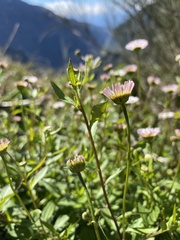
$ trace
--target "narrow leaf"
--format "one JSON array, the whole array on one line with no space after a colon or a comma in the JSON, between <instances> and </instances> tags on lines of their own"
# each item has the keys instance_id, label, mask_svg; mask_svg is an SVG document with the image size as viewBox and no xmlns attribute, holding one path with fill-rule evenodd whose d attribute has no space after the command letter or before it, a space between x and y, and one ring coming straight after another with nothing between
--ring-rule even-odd
<instances>
[{"instance_id":1,"label":"narrow leaf","mask_svg":"<svg viewBox=\"0 0 180 240\"><path fill-rule=\"evenodd\" d=\"M105 111L108 104L107 102L102 102L104 103L101 103L97 105L93 106L92 111L91 109L90 122L90 126L92 126L94 122L99 120Z\"/></svg>"},{"instance_id":2,"label":"narrow leaf","mask_svg":"<svg viewBox=\"0 0 180 240\"><path fill-rule=\"evenodd\" d=\"M39 220L40 219L41 211L40 209L36 209L31 211L30 212L30 213L32 217L35 222Z\"/></svg>"},{"instance_id":3,"label":"narrow leaf","mask_svg":"<svg viewBox=\"0 0 180 240\"><path fill-rule=\"evenodd\" d=\"M27 174L27 179L31 174L32 176L32 172L33 173L39 169L44 163L46 159L46 157L44 157L38 164L34 169L33 167L33 170Z\"/></svg>"},{"instance_id":4,"label":"narrow leaf","mask_svg":"<svg viewBox=\"0 0 180 240\"><path fill-rule=\"evenodd\" d=\"M75 103L71 98L64 94L62 90L52 81L51 80L51 84L55 92L59 99L76 107L76 104Z\"/></svg>"},{"instance_id":5,"label":"narrow leaf","mask_svg":"<svg viewBox=\"0 0 180 240\"><path fill-rule=\"evenodd\" d=\"M91 131L91 132L93 139L97 131L97 127L98 121L96 121L92 124Z\"/></svg>"},{"instance_id":6,"label":"narrow leaf","mask_svg":"<svg viewBox=\"0 0 180 240\"><path fill-rule=\"evenodd\" d=\"M44 208L43 208L41 216L42 220L47 221L52 217L55 210L55 205L53 201L49 201L51 202L48 202Z\"/></svg>"},{"instance_id":7,"label":"narrow leaf","mask_svg":"<svg viewBox=\"0 0 180 240\"><path fill-rule=\"evenodd\" d=\"M106 181L105 184L107 184L118 175L127 167L120 167L122 168L118 168Z\"/></svg>"},{"instance_id":8,"label":"narrow leaf","mask_svg":"<svg viewBox=\"0 0 180 240\"><path fill-rule=\"evenodd\" d=\"M34 177L30 179L30 189L32 190L35 186L45 175L48 169L48 166L45 167L38 172Z\"/></svg>"},{"instance_id":9,"label":"narrow leaf","mask_svg":"<svg viewBox=\"0 0 180 240\"><path fill-rule=\"evenodd\" d=\"M68 215L64 215L59 217L58 218L55 223L54 226L55 229L58 230L61 228L65 227L67 222L68 222L69 218L69 216Z\"/></svg>"},{"instance_id":10,"label":"narrow leaf","mask_svg":"<svg viewBox=\"0 0 180 240\"><path fill-rule=\"evenodd\" d=\"M176 204L174 204L173 213L173 222L175 225L176 221Z\"/></svg>"},{"instance_id":11,"label":"narrow leaf","mask_svg":"<svg viewBox=\"0 0 180 240\"><path fill-rule=\"evenodd\" d=\"M73 66L71 60L69 60L68 67L68 76L70 81L73 87L74 86L75 88L77 81L74 71Z\"/></svg>"}]
</instances>

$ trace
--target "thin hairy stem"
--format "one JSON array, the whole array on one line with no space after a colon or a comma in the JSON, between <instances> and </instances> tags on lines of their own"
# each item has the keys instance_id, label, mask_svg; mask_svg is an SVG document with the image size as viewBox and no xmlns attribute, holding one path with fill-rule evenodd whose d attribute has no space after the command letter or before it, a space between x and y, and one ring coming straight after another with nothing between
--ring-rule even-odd
<instances>
[{"instance_id":1,"label":"thin hairy stem","mask_svg":"<svg viewBox=\"0 0 180 240\"><path fill-rule=\"evenodd\" d=\"M103 192L104 197L108 208L110 212L111 216L116 228L119 240L122 240L122 236L121 236L119 228L115 217L112 210L107 194L105 187L105 186L101 169L100 163L97 152L95 145L94 140L92 135L90 126L85 112L80 98L78 94L77 95L80 106L80 109L83 115L84 119L88 132L89 136L93 151L95 158L98 171L98 175L99 175L100 182Z\"/></svg>"},{"instance_id":2,"label":"thin hairy stem","mask_svg":"<svg viewBox=\"0 0 180 240\"><path fill-rule=\"evenodd\" d=\"M128 182L130 169L130 150L131 146L130 141L130 127L129 120L125 104L122 104L122 107L126 122L127 128L127 160L126 175L124 188L123 197L123 207L122 205L123 211L123 224L122 222L123 228L123 239L125 240L125 236L126 232L125 227L126 223L126 219L125 215L126 211L126 198L128 186Z\"/></svg>"},{"instance_id":3,"label":"thin hairy stem","mask_svg":"<svg viewBox=\"0 0 180 240\"><path fill-rule=\"evenodd\" d=\"M88 190L83 178L80 172L78 173L77 173L80 180L86 192L87 196L90 209L90 211L92 218L94 227L97 240L101 240L99 232L98 224L95 217L94 212L92 201Z\"/></svg>"},{"instance_id":4,"label":"thin hairy stem","mask_svg":"<svg viewBox=\"0 0 180 240\"><path fill-rule=\"evenodd\" d=\"M3 161L4 166L6 171L10 186L14 194L17 198L21 205L25 211L30 221L33 222L33 220L30 214L22 200L19 195L16 191L14 187L13 186L12 180L10 176L10 175L6 161L5 155L3 154L1 154L1 157Z\"/></svg>"}]
</instances>

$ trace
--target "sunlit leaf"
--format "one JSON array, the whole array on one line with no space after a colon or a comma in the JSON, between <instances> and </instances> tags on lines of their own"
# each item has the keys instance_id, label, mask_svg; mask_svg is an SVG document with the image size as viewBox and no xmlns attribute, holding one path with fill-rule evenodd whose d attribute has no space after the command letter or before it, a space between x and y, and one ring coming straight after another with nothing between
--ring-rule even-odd
<instances>
[{"instance_id":1,"label":"sunlit leaf","mask_svg":"<svg viewBox=\"0 0 180 240\"><path fill-rule=\"evenodd\" d=\"M45 221L47 221L52 218L53 214L55 210L56 205L55 204L53 201L49 201L43 209L42 211L41 218Z\"/></svg>"},{"instance_id":2,"label":"sunlit leaf","mask_svg":"<svg viewBox=\"0 0 180 240\"><path fill-rule=\"evenodd\" d=\"M108 104L107 102L102 102L104 103L101 103L97 105L93 106L92 111L91 109L90 120L90 126L92 126L94 122L99 120L103 114L104 113L105 113L106 108Z\"/></svg>"},{"instance_id":3,"label":"sunlit leaf","mask_svg":"<svg viewBox=\"0 0 180 240\"><path fill-rule=\"evenodd\" d=\"M59 99L65 102L74 106L76 106L75 102L69 97L63 93L63 91L52 81L51 80L51 84L55 92Z\"/></svg>"},{"instance_id":4,"label":"sunlit leaf","mask_svg":"<svg viewBox=\"0 0 180 240\"><path fill-rule=\"evenodd\" d=\"M12 190L10 186L11 185L7 185L1 189L0 196L0 211L4 211L6 210L2 208L4 208L4 204L15 195Z\"/></svg>"},{"instance_id":5,"label":"sunlit leaf","mask_svg":"<svg viewBox=\"0 0 180 240\"><path fill-rule=\"evenodd\" d=\"M176 223L176 213L177 215L176 208L176 204L174 204L173 213L173 223Z\"/></svg>"},{"instance_id":6,"label":"sunlit leaf","mask_svg":"<svg viewBox=\"0 0 180 240\"><path fill-rule=\"evenodd\" d=\"M34 169L33 167L33 170L27 174L27 178L40 168L41 168L44 163L46 159L46 157L44 157L38 164Z\"/></svg>"},{"instance_id":7,"label":"sunlit leaf","mask_svg":"<svg viewBox=\"0 0 180 240\"><path fill-rule=\"evenodd\" d=\"M91 128L91 132L93 139L95 137L97 130L98 121L96 121L92 124Z\"/></svg>"},{"instance_id":8,"label":"sunlit leaf","mask_svg":"<svg viewBox=\"0 0 180 240\"><path fill-rule=\"evenodd\" d=\"M50 230L50 232L51 232L56 235L57 235L57 233L53 226L53 225L46 221L42 220L41 219L41 223L43 223L43 224L46 228Z\"/></svg>"},{"instance_id":9,"label":"sunlit leaf","mask_svg":"<svg viewBox=\"0 0 180 240\"><path fill-rule=\"evenodd\" d=\"M34 209L36 210L32 210L30 213L32 218L35 222L39 220L40 219L41 211L40 209Z\"/></svg>"},{"instance_id":10,"label":"sunlit leaf","mask_svg":"<svg viewBox=\"0 0 180 240\"><path fill-rule=\"evenodd\" d=\"M127 167L120 167L122 168L118 168L106 181L105 184L107 184L117 176Z\"/></svg>"},{"instance_id":11,"label":"sunlit leaf","mask_svg":"<svg viewBox=\"0 0 180 240\"><path fill-rule=\"evenodd\" d=\"M55 223L54 228L57 230L61 228L64 228L66 225L69 219L69 216L67 215L62 215L64 216L59 216Z\"/></svg>"},{"instance_id":12,"label":"sunlit leaf","mask_svg":"<svg viewBox=\"0 0 180 240\"><path fill-rule=\"evenodd\" d=\"M46 166L40 170L35 176L30 179L29 183L30 185L30 189L33 189L38 182L44 177L47 172L48 168L48 166Z\"/></svg>"},{"instance_id":13,"label":"sunlit leaf","mask_svg":"<svg viewBox=\"0 0 180 240\"><path fill-rule=\"evenodd\" d=\"M180 117L180 110L178 113L178 111L174 113L174 117L175 119L179 119Z\"/></svg>"},{"instance_id":14,"label":"sunlit leaf","mask_svg":"<svg viewBox=\"0 0 180 240\"><path fill-rule=\"evenodd\" d=\"M74 71L73 66L71 60L69 60L68 67L68 71L67 69L68 73L68 77L71 83L71 85L75 87L77 82L77 81Z\"/></svg>"},{"instance_id":15,"label":"sunlit leaf","mask_svg":"<svg viewBox=\"0 0 180 240\"><path fill-rule=\"evenodd\" d=\"M160 209L156 206L155 207L151 212L148 217L149 220L152 221L152 225L155 221L156 222L157 219L160 213Z\"/></svg>"}]
</instances>

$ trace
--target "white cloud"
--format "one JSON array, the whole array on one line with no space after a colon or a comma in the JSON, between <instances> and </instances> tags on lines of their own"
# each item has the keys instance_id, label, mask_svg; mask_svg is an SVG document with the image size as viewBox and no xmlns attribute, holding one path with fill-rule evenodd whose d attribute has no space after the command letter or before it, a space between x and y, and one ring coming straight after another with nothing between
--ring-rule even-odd
<instances>
[{"instance_id":1,"label":"white cloud","mask_svg":"<svg viewBox=\"0 0 180 240\"><path fill-rule=\"evenodd\" d=\"M92 15L96 16L101 14L105 14L107 11L106 5L101 2L91 3L87 3L89 2L83 3L84 2L80 3L82 4L75 2L71 1L61 1L49 2L43 5L46 7L46 8L63 17L71 17L71 18L79 16Z\"/></svg>"}]
</instances>

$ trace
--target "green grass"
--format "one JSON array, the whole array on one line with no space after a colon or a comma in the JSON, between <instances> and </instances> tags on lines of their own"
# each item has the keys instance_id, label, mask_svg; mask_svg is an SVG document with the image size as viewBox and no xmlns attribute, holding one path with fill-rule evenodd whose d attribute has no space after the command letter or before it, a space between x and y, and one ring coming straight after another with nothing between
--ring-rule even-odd
<instances>
[{"instance_id":1,"label":"green grass","mask_svg":"<svg viewBox=\"0 0 180 240\"><path fill-rule=\"evenodd\" d=\"M175 130L180 128L179 96L180 88L179 77L175 76L168 84L179 84L178 91L166 93L162 91L163 80L160 85L150 86L146 81L148 69L141 69L141 74L138 81L136 72L122 76L118 76L111 71L107 81L101 81L100 76L103 72L99 66L103 66L99 59L86 57L86 72L73 72L73 64L69 63L67 76L63 74L55 74L43 71L37 73L38 81L34 83L23 80L25 76L36 74L30 68L10 61L7 67L0 70L0 92L1 96L0 107L0 139L7 138L10 142L6 151L0 151L0 238L4 240L22 239L75 240L97 240L95 233L87 194L77 174L70 171L66 165L67 160L74 159L76 155L84 155L86 166L81 174L89 193L95 218L97 222L100 239L119 240L124 234L126 240L176 240L180 239L180 138ZM141 80L141 97L137 103L126 105L130 127L130 168L125 202L126 208L125 216L123 216L123 198L125 183L127 160L128 144L126 120L121 107L108 100L102 93L103 89L117 82L122 82L132 78L136 84L131 95L137 96L137 83ZM150 139L141 139L137 133L137 128L160 127L160 134ZM116 222L119 228L119 236L103 192L102 183L104 184L110 206ZM161 119L157 114L164 112L173 112L170 118ZM101 171L104 182L100 182L97 160Z\"/></svg>"}]
</instances>

